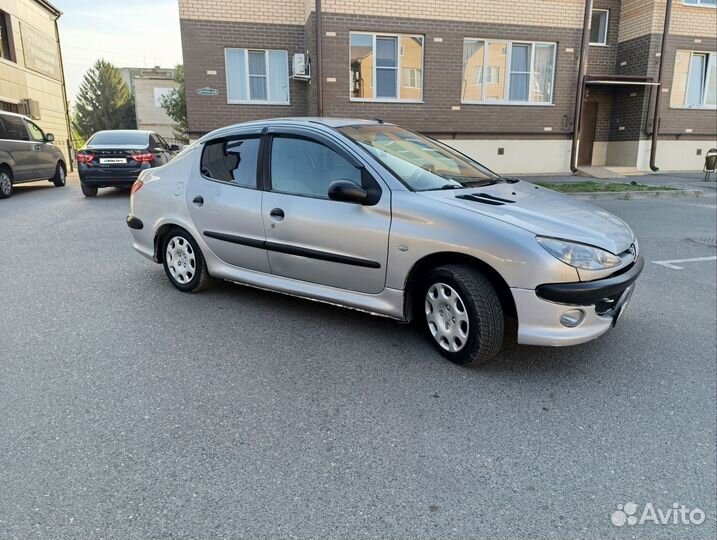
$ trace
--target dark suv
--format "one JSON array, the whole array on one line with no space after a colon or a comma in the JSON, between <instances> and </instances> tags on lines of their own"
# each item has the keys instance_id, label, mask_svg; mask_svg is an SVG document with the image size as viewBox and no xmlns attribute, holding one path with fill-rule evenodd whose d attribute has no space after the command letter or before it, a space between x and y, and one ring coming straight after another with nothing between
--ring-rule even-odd
<instances>
[{"instance_id":1,"label":"dark suv","mask_svg":"<svg viewBox=\"0 0 717 540\"><path fill-rule=\"evenodd\" d=\"M59 187L64 186L66 181L66 165L64 156L60 150L52 144L54 137L51 133L45 134L40 128L27 117L9 112L0 112L0 198L6 198L11 196L14 184L43 180L49 180Z\"/></svg>"},{"instance_id":2,"label":"dark suv","mask_svg":"<svg viewBox=\"0 0 717 540\"><path fill-rule=\"evenodd\" d=\"M143 170L163 165L170 161L179 149L177 145L170 145L160 136L154 132L138 130L109 130L96 132L76 155L82 191L86 197L94 197L100 187L130 187Z\"/></svg>"}]
</instances>

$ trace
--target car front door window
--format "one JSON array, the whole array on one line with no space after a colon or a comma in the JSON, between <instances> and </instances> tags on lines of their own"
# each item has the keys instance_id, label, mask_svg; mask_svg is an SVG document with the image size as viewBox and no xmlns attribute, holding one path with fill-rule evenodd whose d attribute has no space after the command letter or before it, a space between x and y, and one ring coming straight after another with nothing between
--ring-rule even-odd
<instances>
[{"instance_id":1,"label":"car front door window","mask_svg":"<svg viewBox=\"0 0 717 540\"><path fill-rule=\"evenodd\" d=\"M317 142L302 138L287 136L275 136L272 143L271 162L271 174L272 190L283 193L319 198L328 198L329 185L336 180L349 180L361 186L361 171L345 158L326 146Z\"/></svg>"},{"instance_id":2,"label":"car front door window","mask_svg":"<svg viewBox=\"0 0 717 540\"><path fill-rule=\"evenodd\" d=\"M44 134L40 128L35 124L31 122L27 122L27 131L29 132L31 140L35 142L45 142L45 138Z\"/></svg>"}]
</instances>

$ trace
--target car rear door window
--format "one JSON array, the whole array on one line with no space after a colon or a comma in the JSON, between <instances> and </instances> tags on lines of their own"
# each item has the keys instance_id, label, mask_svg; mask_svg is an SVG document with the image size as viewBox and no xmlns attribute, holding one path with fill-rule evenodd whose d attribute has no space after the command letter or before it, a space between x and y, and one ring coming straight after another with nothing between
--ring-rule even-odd
<instances>
[{"instance_id":1,"label":"car rear door window","mask_svg":"<svg viewBox=\"0 0 717 540\"><path fill-rule=\"evenodd\" d=\"M21 117L7 115L2 117L7 133L7 138L12 140L29 141L30 139L28 132Z\"/></svg>"},{"instance_id":2,"label":"car rear door window","mask_svg":"<svg viewBox=\"0 0 717 540\"><path fill-rule=\"evenodd\" d=\"M0 139L8 139L8 135L3 120L3 116L0 115Z\"/></svg>"},{"instance_id":3,"label":"car rear door window","mask_svg":"<svg viewBox=\"0 0 717 540\"><path fill-rule=\"evenodd\" d=\"M331 183L337 180L350 180L358 185L362 184L361 171L341 155L321 143L306 139L287 136L275 136L272 142L271 161L271 176L272 190L285 193L321 198L328 198L328 190Z\"/></svg>"},{"instance_id":4,"label":"car rear door window","mask_svg":"<svg viewBox=\"0 0 717 540\"><path fill-rule=\"evenodd\" d=\"M203 176L215 180L231 183L242 187L257 188L257 166L260 142L260 137L242 138L220 139L208 142L203 150L201 162L201 172Z\"/></svg>"}]
</instances>

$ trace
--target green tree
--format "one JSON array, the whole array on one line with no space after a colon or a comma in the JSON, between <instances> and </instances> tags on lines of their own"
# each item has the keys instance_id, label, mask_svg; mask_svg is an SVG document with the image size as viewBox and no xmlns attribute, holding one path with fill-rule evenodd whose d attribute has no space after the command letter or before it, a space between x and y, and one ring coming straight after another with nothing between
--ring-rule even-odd
<instances>
[{"instance_id":1,"label":"green tree","mask_svg":"<svg viewBox=\"0 0 717 540\"><path fill-rule=\"evenodd\" d=\"M99 59L86 73L80 86L76 100L73 127L85 140L97 131L112 129L136 129L137 125L134 101L130 90L123 80L119 71L115 66L103 59Z\"/></svg>"},{"instance_id":2,"label":"green tree","mask_svg":"<svg viewBox=\"0 0 717 540\"><path fill-rule=\"evenodd\" d=\"M188 132L187 113L184 74L183 65L177 65L174 79L177 84L177 88L161 97L161 104L170 118L175 121L177 125L174 129L175 137L183 143L188 143Z\"/></svg>"}]
</instances>

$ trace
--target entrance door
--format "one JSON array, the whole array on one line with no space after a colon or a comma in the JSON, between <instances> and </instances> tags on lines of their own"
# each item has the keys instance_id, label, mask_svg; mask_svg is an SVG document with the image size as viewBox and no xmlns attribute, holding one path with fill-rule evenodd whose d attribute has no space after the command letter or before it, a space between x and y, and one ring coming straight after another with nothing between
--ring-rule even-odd
<instances>
[{"instance_id":1,"label":"entrance door","mask_svg":"<svg viewBox=\"0 0 717 540\"><path fill-rule=\"evenodd\" d=\"M597 120L598 102L594 101L586 101L583 105L579 137L578 165L587 166L592 165L593 151Z\"/></svg>"}]
</instances>

